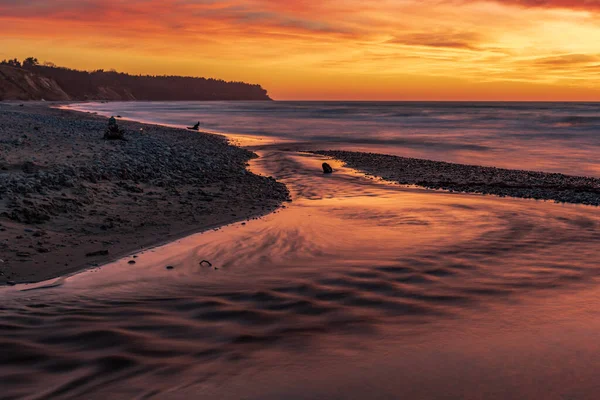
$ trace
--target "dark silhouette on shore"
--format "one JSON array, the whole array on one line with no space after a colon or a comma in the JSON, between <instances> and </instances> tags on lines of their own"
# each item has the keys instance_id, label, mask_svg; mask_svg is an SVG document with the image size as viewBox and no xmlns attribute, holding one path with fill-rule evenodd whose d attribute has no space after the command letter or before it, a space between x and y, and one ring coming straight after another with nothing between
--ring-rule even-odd
<instances>
[{"instance_id":1,"label":"dark silhouette on shore","mask_svg":"<svg viewBox=\"0 0 600 400\"><path fill-rule=\"evenodd\" d=\"M193 127L189 127L186 129L198 131L199 130L200 122L197 122Z\"/></svg>"},{"instance_id":2,"label":"dark silhouette on shore","mask_svg":"<svg viewBox=\"0 0 600 400\"><path fill-rule=\"evenodd\" d=\"M230 82L209 78L171 76L132 75L115 71L96 70L91 72L59 67L51 63L40 64L36 58L30 57L21 62L16 59L0 61L0 100L126 100L169 101L220 100L270 100L266 90L259 85L240 82Z\"/></svg>"},{"instance_id":3,"label":"dark silhouette on shore","mask_svg":"<svg viewBox=\"0 0 600 400\"><path fill-rule=\"evenodd\" d=\"M110 117L107 127L104 134L104 140L122 140L126 141L125 135L125 131L119 127L114 117Z\"/></svg>"}]
</instances>

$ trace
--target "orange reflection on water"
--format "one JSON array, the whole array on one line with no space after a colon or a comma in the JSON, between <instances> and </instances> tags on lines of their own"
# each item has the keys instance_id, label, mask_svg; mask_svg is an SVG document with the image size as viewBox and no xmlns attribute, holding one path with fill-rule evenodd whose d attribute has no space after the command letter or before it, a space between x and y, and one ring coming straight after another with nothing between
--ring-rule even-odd
<instances>
[{"instance_id":1,"label":"orange reflection on water","mask_svg":"<svg viewBox=\"0 0 600 400\"><path fill-rule=\"evenodd\" d=\"M162 398L293 398L303 392L307 398L432 398L499 399L520 397L558 399L568 394L593 399L600 349L591 338L600 324L600 315L596 312L600 217L597 208L431 191L388 184L364 176L330 161L336 171L331 175L321 174L322 157L302 153L266 150L250 164L253 171L273 176L289 185L294 200L275 214L188 237L139 254L133 267L127 259L64 279L54 287L21 292L21 287L0 290L3 306L0 316L11 329L0 330L0 343L11 358L28 360L17 367L28 377L28 385L3 379L6 392L11 395L38 393L58 397L57 393L88 398L146 396ZM3 378L14 368L0 369Z\"/></svg>"}]
</instances>

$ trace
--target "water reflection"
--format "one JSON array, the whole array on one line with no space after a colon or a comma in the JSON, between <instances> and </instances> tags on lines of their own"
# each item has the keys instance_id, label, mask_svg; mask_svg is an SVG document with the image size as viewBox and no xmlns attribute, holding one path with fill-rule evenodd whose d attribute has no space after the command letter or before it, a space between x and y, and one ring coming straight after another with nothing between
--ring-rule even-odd
<instances>
[{"instance_id":1,"label":"water reflection","mask_svg":"<svg viewBox=\"0 0 600 400\"><path fill-rule=\"evenodd\" d=\"M134 266L126 259L61 280L1 290L0 365L3 393L6 398L324 398L397 398L401 392L416 398L506 398L527 389L533 394L548 393L548 386L591 399L591 367L599 367L595 342L582 343L600 320L594 309L580 307L582 298L595 303L600 216L596 208L430 191L383 183L336 165L334 175L322 175L320 156L266 149L251 167L254 171L274 176L290 186L294 201L273 215L196 235L139 254ZM547 364L534 359L544 353L546 362L556 362L555 371L548 371ZM569 335L555 329L569 325ZM568 366L557 362L568 355Z\"/></svg>"}]
</instances>

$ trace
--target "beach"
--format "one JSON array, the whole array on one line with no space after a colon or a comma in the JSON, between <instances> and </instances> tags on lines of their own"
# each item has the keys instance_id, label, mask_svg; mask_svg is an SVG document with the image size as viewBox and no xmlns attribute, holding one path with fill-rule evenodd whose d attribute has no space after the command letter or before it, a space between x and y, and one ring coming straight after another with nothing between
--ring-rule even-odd
<instances>
[{"instance_id":1,"label":"beach","mask_svg":"<svg viewBox=\"0 0 600 400\"><path fill-rule=\"evenodd\" d=\"M158 220L173 224L143 230L153 242L142 248L138 242L120 258L111 246L109 256L86 257L82 250L83 269L41 282L0 287L0 379L7 398L288 399L341 398L489 399L540 398L555 400L596 398L600 348L595 339L598 330L600 217L597 206L528 198L520 192L545 182L554 187L582 179L591 194L595 179L440 162L364 152L315 151L332 148L326 141L266 143L257 137L246 150L229 146L220 136L120 120L129 142L101 140L108 116L116 114L150 122L151 116L204 122L204 115L146 113L147 104L108 103L104 116L41 108L34 104L6 105L9 125L32 131L31 119L63 127L36 142L48 145L32 163L65 165L71 154L89 167L88 153L70 154L74 132L84 132L80 146L108 158L106 148L130 165L138 157L153 166L165 157L165 144L184 159L200 162L212 159L219 168L199 176L182 165L161 167L127 182L145 192L123 191L106 210L95 200L92 207L107 213L127 207L121 217L144 222ZM179 184L209 193L225 179L233 179L221 207L209 208L214 215L176 205L186 193ZM98 241L88 226L59 213L46 222L30 224L2 218L2 227L15 224L11 235L29 237L61 220L60 227L80 229L72 236ZM121 206L125 199L158 191L166 174L177 189L163 195L174 204L156 202L153 209L141 200ZM168 238L167 232L187 220L186 211L196 213L195 233ZM121 220L112 237L134 243L138 226ZM81 184L100 193L113 193L116 177ZM495 188L518 184L518 192L483 195L474 181ZM72 213L89 221L86 203ZM256 199L243 197L251 182ZM332 175L321 172L324 161L332 165ZM201 223L208 220L222 227L208 230ZM136 153L135 145L159 160ZM228 104L216 106L226 109L249 106ZM101 160L106 172L114 161ZM37 200L41 194L20 197ZM71 126L73 133L61 139ZM444 186L465 183L467 187Z\"/></svg>"},{"instance_id":2,"label":"beach","mask_svg":"<svg viewBox=\"0 0 600 400\"><path fill-rule=\"evenodd\" d=\"M600 175L600 0L278 1L250 0L31 0L0 1L0 400L598 400L600 391Z\"/></svg>"},{"instance_id":3,"label":"beach","mask_svg":"<svg viewBox=\"0 0 600 400\"><path fill-rule=\"evenodd\" d=\"M287 188L271 179L246 172L246 164L255 154L229 145L223 137L196 132L124 121L118 123L126 132L127 141L108 141L102 139L108 121L105 117L55 109L41 103L0 103L0 225L2 241L0 245L0 283L36 282L99 265L145 248L170 241L188 234L263 215L277 209L287 198Z\"/></svg>"}]
</instances>

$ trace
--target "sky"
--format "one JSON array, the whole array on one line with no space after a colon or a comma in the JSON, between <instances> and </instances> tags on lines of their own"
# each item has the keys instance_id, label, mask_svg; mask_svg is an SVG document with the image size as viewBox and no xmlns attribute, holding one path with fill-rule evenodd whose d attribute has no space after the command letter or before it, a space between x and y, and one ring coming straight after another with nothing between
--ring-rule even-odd
<instances>
[{"instance_id":1,"label":"sky","mask_svg":"<svg viewBox=\"0 0 600 400\"><path fill-rule=\"evenodd\" d=\"M0 58L24 58L29 56L78 69L114 69L131 73L203 76L261 84L275 100L600 100L600 0L430 0L47 0L0 0Z\"/></svg>"}]
</instances>

